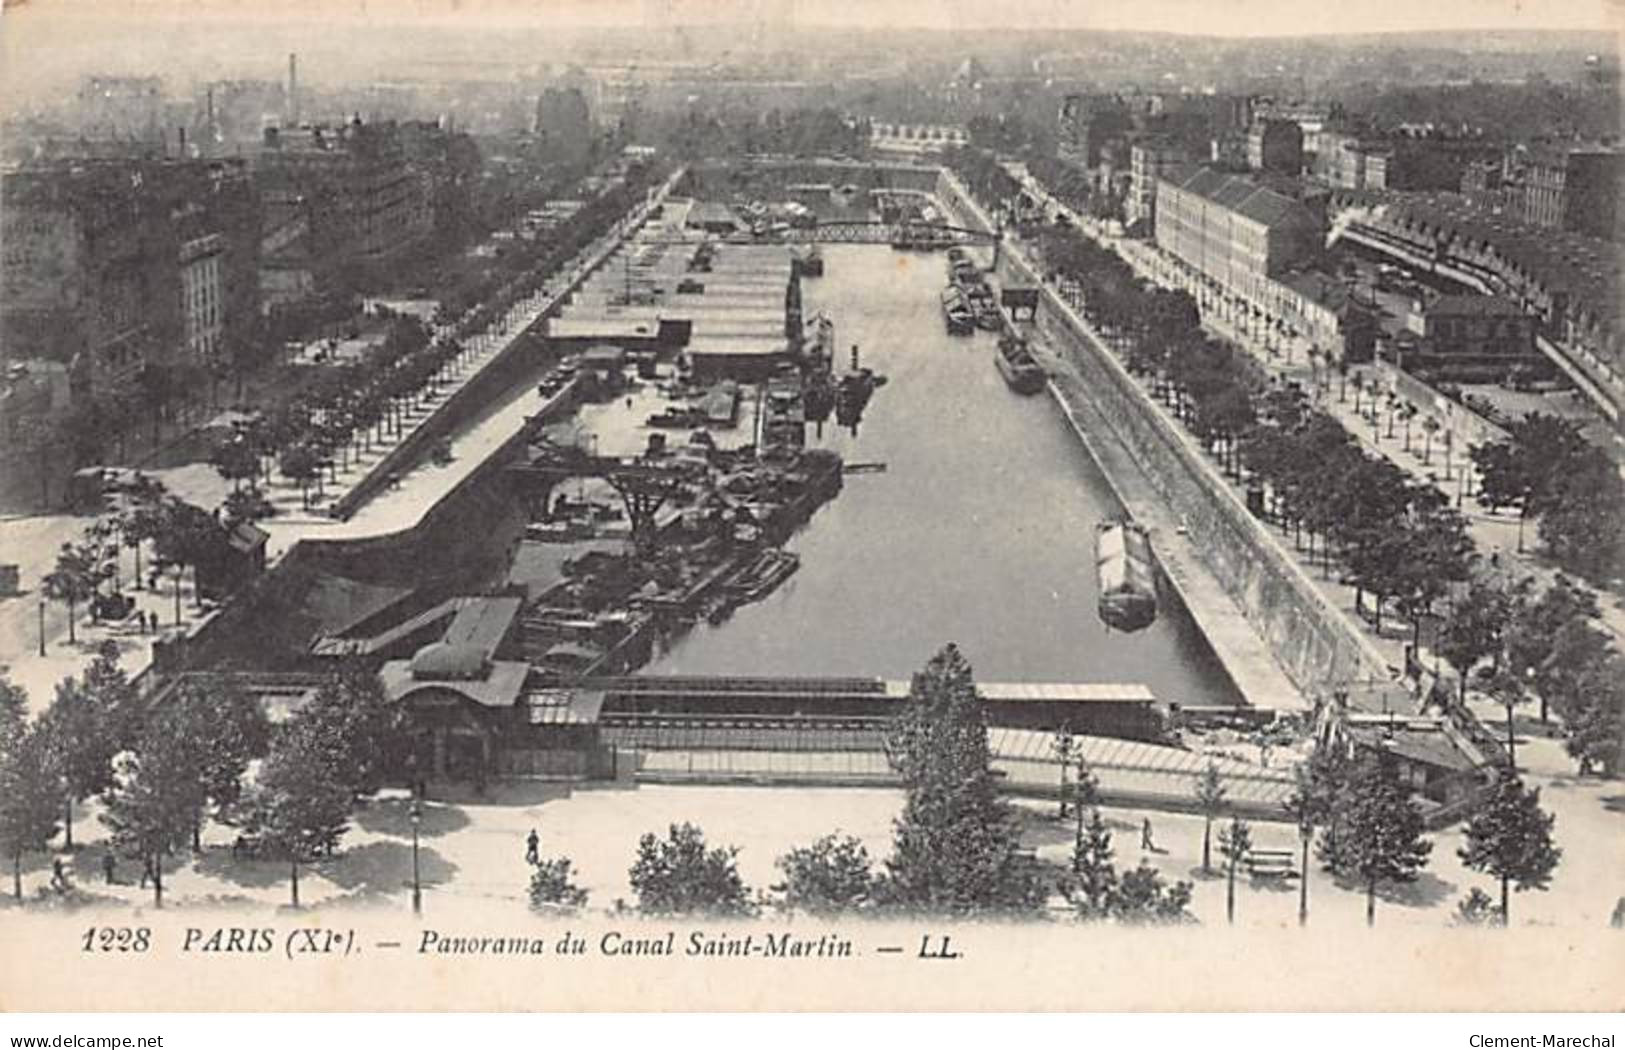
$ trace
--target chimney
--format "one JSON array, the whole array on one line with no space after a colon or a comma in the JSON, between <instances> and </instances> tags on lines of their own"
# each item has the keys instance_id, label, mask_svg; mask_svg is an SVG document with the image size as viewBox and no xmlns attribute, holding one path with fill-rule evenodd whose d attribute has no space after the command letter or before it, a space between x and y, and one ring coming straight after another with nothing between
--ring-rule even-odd
<instances>
[{"instance_id":1,"label":"chimney","mask_svg":"<svg viewBox=\"0 0 1625 1050\"><path fill-rule=\"evenodd\" d=\"M297 53L290 53L288 61L288 106L289 112L288 121L291 126L297 127L300 119L297 73Z\"/></svg>"}]
</instances>

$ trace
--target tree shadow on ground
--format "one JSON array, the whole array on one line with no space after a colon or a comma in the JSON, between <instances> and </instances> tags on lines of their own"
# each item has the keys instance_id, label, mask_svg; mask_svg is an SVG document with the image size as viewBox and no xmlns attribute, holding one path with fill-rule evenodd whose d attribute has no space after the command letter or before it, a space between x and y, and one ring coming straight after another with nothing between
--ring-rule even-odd
<instances>
[{"instance_id":1,"label":"tree shadow on ground","mask_svg":"<svg viewBox=\"0 0 1625 1050\"><path fill-rule=\"evenodd\" d=\"M412 804L410 798L393 798L384 800L374 800L354 812L352 818L357 827L372 833L400 838L409 838L412 830L411 813ZM420 805L420 822L418 828L420 837L437 837L464 829L470 824L470 819L460 806L440 801L426 801Z\"/></svg>"},{"instance_id":2,"label":"tree shadow on ground","mask_svg":"<svg viewBox=\"0 0 1625 1050\"><path fill-rule=\"evenodd\" d=\"M1414 881L1406 883L1386 882L1378 885L1375 892L1376 899L1385 904L1411 908L1426 908L1436 906L1451 898L1459 889L1458 885L1424 871ZM1333 880L1339 888L1364 896L1366 889L1364 882L1359 879L1336 875Z\"/></svg>"},{"instance_id":3,"label":"tree shadow on ground","mask_svg":"<svg viewBox=\"0 0 1625 1050\"><path fill-rule=\"evenodd\" d=\"M444 803L454 805L530 806L567 798L589 785L575 782L548 781L524 778L489 781L482 792L477 791L472 783L464 781L429 781L427 803ZM605 787L615 787L613 783L605 781Z\"/></svg>"},{"instance_id":4,"label":"tree shadow on ground","mask_svg":"<svg viewBox=\"0 0 1625 1050\"><path fill-rule=\"evenodd\" d=\"M205 851L196 866L199 874L222 879L233 884L249 888L265 888L290 879L290 867L286 862L279 860L245 857L234 857L230 848L213 848Z\"/></svg>"},{"instance_id":5,"label":"tree shadow on ground","mask_svg":"<svg viewBox=\"0 0 1625 1050\"><path fill-rule=\"evenodd\" d=\"M1238 881L1246 880L1246 884L1253 890L1263 891L1277 894L1298 893L1300 878L1289 878L1278 876L1263 876L1247 875L1238 871Z\"/></svg>"},{"instance_id":6,"label":"tree shadow on ground","mask_svg":"<svg viewBox=\"0 0 1625 1050\"><path fill-rule=\"evenodd\" d=\"M1625 813L1625 794L1621 794L1602 798L1601 801L1604 809L1610 812Z\"/></svg>"},{"instance_id":7,"label":"tree shadow on ground","mask_svg":"<svg viewBox=\"0 0 1625 1050\"><path fill-rule=\"evenodd\" d=\"M1208 882L1222 880L1226 877L1224 869L1216 863L1209 872L1205 872L1199 863L1187 871L1188 878L1196 882Z\"/></svg>"},{"instance_id":8,"label":"tree shadow on ground","mask_svg":"<svg viewBox=\"0 0 1625 1050\"><path fill-rule=\"evenodd\" d=\"M323 877L342 889L374 894L396 894L411 886L412 872L412 847L400 843L379 841L346 850L331 860L325 860L312 867ZM440 885L450 881L459 868L432 849L420 847L418 851L419 881L422 886Z\"/></svg>"}]
</instances>

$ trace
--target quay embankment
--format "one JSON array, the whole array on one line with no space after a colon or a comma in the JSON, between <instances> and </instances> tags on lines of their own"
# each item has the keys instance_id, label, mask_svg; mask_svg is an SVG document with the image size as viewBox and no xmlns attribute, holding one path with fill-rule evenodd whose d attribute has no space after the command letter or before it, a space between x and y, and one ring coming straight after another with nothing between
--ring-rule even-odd
<instances>
[{"instance_id":1,"label":"quay embankment","mask_svg":"<svg viewBox=\"0 0 1625 1050\"><path fill-rule=\"evenodd\" d=\"M1002 263L1019 281L1042 289L1038 330L1062 356L1063 371L1050 383L1053 395L1075 415L1079 433L1115 480L1126 489L1147 485L1173 518L1173 528L1157 529L1158 552L1168 580L1179 592L1248 702L1254 706L1303 709L1306 695L1333 683L1388 678L1388 664L1345 613L1335 608L1243 502L1196 445L1021 254L1004 245ZM938 195L969 223L991 230L992 223L952 173L943 172ZM1222 610L1197 593L1208 579L1217 584L1230 607ZM1227 620L1231 609L1239 611L1247 629ZM1258 652L1261 641L1274 666L1264 666ZM1125 490L1125 503L1137 503Z\"/></svg>"}]
</instances>

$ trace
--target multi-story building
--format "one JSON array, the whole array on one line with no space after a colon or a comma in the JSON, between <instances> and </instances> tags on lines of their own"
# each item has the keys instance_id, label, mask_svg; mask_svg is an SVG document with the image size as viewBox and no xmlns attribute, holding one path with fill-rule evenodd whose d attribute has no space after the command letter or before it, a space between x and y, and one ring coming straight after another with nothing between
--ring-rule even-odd
<instances>
[{"instance_id":1,"label":"multi-story building","mask_svg":"<svg viewBox=\"0 0 1625 1050\"><path fill-rule=\"evenodd\" d=\"M303 212L309 229L310 257L341 272L348 271L362 279L420 246L430 232L432 221L427 179L409 163L399 127L393 123L367 124L358 119L339 127L317 125L288 129L268 128L253 168L265 202L267 228L281 228Z\"/></svg>"},{"instance_id":2,"label":"multi-story building","mask_svg":"<svg viewBox=\"0 0 1625 1050\"><path fill-rule=\"evenodd\" d=\"M534 131L538 148L544 160L578 166L589 158L593 140L593 131L587 101L582 91L574 87L550 88L542 90L537 101Z\"/></svg>"},{"instance_id":3,"label":"multi-story building","mask_svg":"<svg viewBox=\"0 0 1625 1050\"><path fill-rule=\"evenodd\" d=\"M1403 342L1401 364L1407 369L1457 378L1497 378L1520 366L1549 372L1551 363L1536 348L1537 318L1512 299L1486 295L1460 294L1415 301L1405 320L1406 331L1415 338Z\"/></svg>"},{"instance_id":4,"label":"multi-story building","mask_svg":"<svg viewBox=\"0 0 1625 1050\"><path fill-rule=\"evenodd\" d=\"M1099 164L1107 141L1121 136L1132 126L1128 106L1118 96L1110 94L1075 94L1064 97L1059 116L1058 154L1062 160L1079 168L1090 169Z\"/></svg>"},{"instance_id":5,"label":"multi-story building","mask_svg":"<svg viewBox=\"0 0 1625 1050\"><path fill-rule=\"evenodd\" d=\"M1338 105L1296 101L1291 102L1260 98L1253 103L1252 112L1253 119L1281 119L1293 121L1300 127L1303 136L1301 146L1304 153L1314 155L1323 148L1322 132L1338 118L1341 112Z\"/></svg>"},{"instance_id":6,"label":"multi-story building","mask_svg":"<svg viewBox=\"0 0 1625 1050\"><path fill-rule=\"evenodd\" d=\"M234 340L244 339L258 312L257 263L260 239L258 202L242 161L167 161L66 162L8 173L5 179L3 344L8 358L56 361L69 366L77 395L128 387L146 367L187 364L208 367L220 362Z\"/></svg>"},{"instance_id":7,"label":"multi-story building","mask_svg":"<svg viewBox=\"0 0 1625 1050\"><path fill-rule=\"evenodd\" d=\"M1295 176L1303 169L1303 131L1297 122L1280 118L1266 118L1254 122L1247 133L1248 169L1254 171L1266 171Z\"/></svg>"},{"instance_id":8,"label":"multi-story building","mask_svg":"<svg viewBox=\"0 0 1625 1050\"><path fill-rule=\"evenodd\" d=\"M433 227L438 233L455 235L466 230L473 221L474 191L481 172L481 156L478 146L470 135L450 130L444 122L422 121L407 121L398 126L404 157L409 167L423 179Z\"/></svg>"},{"instance_id":9,"label":"multi-story building","mask_svg":"<svg viewBox=\"0 0 1625 1050\"><path fill-rule=\"evenodd\" d=\"M1192 158L1183 146L1168 138L1153 135L1135 142L1130 147L1130 187L1125 206L1125 223L1131 226L1141 222L1149 229L1154 223L1158 179L1175 167L1190 163Z\"/></svg>"},{"instance_id":10,"label":"multi-story building","mask_svg":"<svg viewBox=\"0 0 1625 1050\"><path fill-rule=\"evenodd\" d=\"M1259 305L1269 302L1273 277L1314 260L1323 247L1322 218L1302 201L1242 176L1223 173L1209 168L1172 169L1158 180L1155 210L1155 238L1158 245L1213 282L1223 292Z\"/></svg>"},{"instance_id":11,"label":"multi-story building","mask_svg":"<svg viewBox=\"0 0 1625 1050\"><path fill-rule=\"evenodd\" d=\"M1620 236L1618 199L1622 188L1621 182L1625 169L1619 153L1611 150L1570 150L1536 155L1524 168L1524 218L1533 225L1582 233L1603 238L1616 238Z\"/></svg>"}]
</instances>

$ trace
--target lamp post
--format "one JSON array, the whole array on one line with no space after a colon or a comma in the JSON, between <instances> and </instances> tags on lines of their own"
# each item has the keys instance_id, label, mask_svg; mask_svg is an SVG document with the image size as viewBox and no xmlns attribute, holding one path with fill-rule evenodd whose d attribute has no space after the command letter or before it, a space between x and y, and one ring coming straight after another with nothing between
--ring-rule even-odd
<instances>
[{"instance_id":1,"label":"lamp post","mask_svg":"<svg viewBox=\"0 0 1625 1050\"><path fill-rule=\"evenodd\" d=\"M410 820L412 832L412 908L414 916L420 916L422 911L420 870L419 863L419 828L421 820L421 805L415 796L410 807Z\"/></svg>"},{"instance_id":2,"label":"lamp post","mask_svg":"<svg viewBox=\"0 0 1625 1050\"><path fill-rule=\"evenodd\" d=\"M43 593L38 598L39 643L38 654L42 657L47 655L45 632L46 599Z\"/></svg>"}]
</instances>

